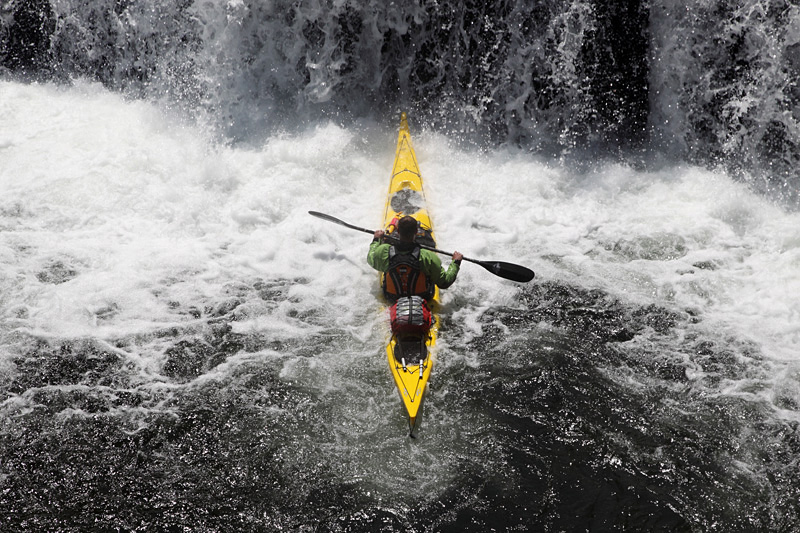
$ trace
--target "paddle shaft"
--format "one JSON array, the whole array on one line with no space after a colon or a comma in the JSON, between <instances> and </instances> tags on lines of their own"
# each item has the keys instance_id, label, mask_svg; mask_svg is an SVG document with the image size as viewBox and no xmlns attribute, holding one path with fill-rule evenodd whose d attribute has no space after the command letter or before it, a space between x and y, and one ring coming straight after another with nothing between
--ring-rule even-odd
<instances>
[{"instance_id":1,"label":"paddle shaft","mask_svg":"<svg viewBox=\"0 0 800 533\"><path fill-rule=\"evenodd\" d=\"M309 214L341 225L359 231L374 235L375 231L353 225L331 216L315 211L309 211ZM429 250L441 254L447 255L452 257L453 253L445 251L422 244L416 243L419 246L424 249ZM385 233L384 239L399 242L401 240ZM480 261L461 256L464 260L476 263L480 263Z\"/></svg>"},{"instance_id":2,"label":"paddle shaft","mask_svg":"<svg viewBox=\"0 0 800 533\"><path fill-rule=\"evenodd\" d=\"M534 278L534 272L527 268L517 264L495 261L482 261L462 256L463 260L480 265L488 271L500 277L514 281L521 282L527 282ZM350 224L330 215L314 211L310 211L307 213L324 220L338 224L351 229L374 235L375 231ZM453 253L442 250L422 244L418 243L416 244L422 248L437 253L453 257ZM399 239L384 234L384 238L392 241L399 242Z\"/></svg>"}]
</instances>

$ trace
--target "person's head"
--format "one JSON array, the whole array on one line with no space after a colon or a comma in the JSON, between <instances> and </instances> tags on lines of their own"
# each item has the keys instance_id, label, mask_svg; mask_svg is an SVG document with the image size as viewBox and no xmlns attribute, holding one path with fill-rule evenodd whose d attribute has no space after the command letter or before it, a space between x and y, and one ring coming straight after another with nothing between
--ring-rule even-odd
<instances>
[{"instance_id":1,"label":"person's head","mask_svg":"<svg viewBox=\"0 0 800 533\"><path fill-rule=\"evenodd\" d=\"M418 229L418 222L411 216L404 216L398 221L397 228L399 236L402 240L409 241L413 241Z\"/></svg>"}]
</instances>

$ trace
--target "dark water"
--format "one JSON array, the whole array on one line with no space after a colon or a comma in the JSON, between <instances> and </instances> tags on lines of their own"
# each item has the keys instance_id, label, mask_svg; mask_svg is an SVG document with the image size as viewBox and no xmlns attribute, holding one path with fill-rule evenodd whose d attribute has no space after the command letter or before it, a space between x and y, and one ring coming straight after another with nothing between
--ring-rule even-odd
<instances>
[{"instance_id":1,"label":"dark water","mask_svg":"<svg viewBox=\"0 0 800 533\"><path fill-rule=\"evenodd\" d=\"M743 363L740 347L693 337L695 317L651 306L628 306L602 293L546 281L523 293L519 309L495 309L485 315L485 334L453 349L481 359L479 368L442 355L418 443L405 438L402 419L361 422L392 427L365 437L346 428L356 422L336 402L396 401L389 387L348 398L347 389L328 393L312 385L280 379L280 360L254 359L184 389L165 383L141 383L112 348L86 342L38 342L14 360L17 374L3 389L1 517L6 531L283 531L613 531L791 531L798 522L800 432L796 424L778 423L765 405L716 394L719 380L759 376L759 355L754 347ZM164 372L179 382L225 362L227 355L256 348L260 341L225 332L230 313L209 321L206 331L193 342L180 341L168 349ZM404 465L403 488L369 476L357 464L388 453ZM354 384L362 389L383 377L381 357L357 371ZM444 487L431 487L437 458L454 468ZM703 366L708 382L686 379L689 359ZM442 335L458 339L458 325L445 323Z\"/></svg>"},{"instance_id":2,"label":"dark water","mask_svg":"<svg viewBox=\"0 0 800 533\"><path fill-rule=\"evenodd\" d=\"M72 221L64 205L37 190L0 203L0 531L796 531L800 527L800 411L797 364L784 353L797 343L791 326L760 345L745 327L719 328L709 317L730 292L755 280L752 272L767 263L791 269L799 240L789 227L775 225L779 243L765 251L748 241L778 210L750 198L709 199L700 214L731 226L719 239L700 222L683 224L683 237L654 237L656 229L602 243L616 225L637 224L623 214L648 195L635 195L656 180L649 170L674 163L725 167L759 194L796 207L800 156L800 8L796 2L8 2L0 6L0 75L5 79L81 86L78 79L96 80L127 97L159 105L176 127L194 123L222 145L253 146L331 119L355 130L395 123L398 108L409 110L417 124L486 151L498 146L552 158L553 167L573 169L565 183L530 189L532 201L550 193L554 211L569 210L575 235L593 232L580 193L607 185L586 169L608 157L641 170L618 194L632 197L575 261L586 260L606 245L607 269L638 264L643 279L653 263L672 265L702 244L712 260L694 261L676 276L699 273L693 306L653 294L651 301L597 290L602 270L576 278L560 242L543 247L524 258L564 275L540 276L503 303L476 313L477 325L458 312L480 308L485 286L458 293L444 307L441 344L418 439L409 440L401 406L385 368L382 331L360 334L359 327L374 319L378 296L375 286L343 285L334 291L312 286L308 277L253 279L232 274L208 298L169 299L173 286L204 283L190 268L150 280L145 289L173 314L159 327L141 326L139 299L90 310L97 336L74 334L36 323L37 295L106 272L83 250L83 231L90 231L92 212L61 250L58 232ZM515 166L497 172L509 189L507 203L480 197L479 189L454 191L485 203L507 227L525 215L531 244L565 224L557 213L516 210ZM284 156L291 162L319 158L302 170L326 184L346 167L317 147L264 149L252 172L266 180L285 176L268 165ZM270 230L260 247L301 207L303 195L288 181L253 218ZM337 249L322 231L291 241L348 275L352 249ZM197 220L245 180L241 170L221 184L210 179L186 232L203 232ZM74 172L162 177L162 165L131 155L112 168ZM375 292L361 311L336 308L344 291ZM502 237L504 233L466 215L453 218L471 231ZM755 307L730 322L772 312L769 282ZM336 192L358 207L364 193L348 183ZM101 234L110 247L122 236L136 243L138 229ZM163 214L156 208L131 213L130 227ZM791 303L774 297L777 331ZM26 143L0 137L0 158ZM269 320L298 327L294 335L271 331ZM260 328L239 327L251 317L265 318ZM109 199L124 210L130 197L122 193ZM29 182L43 179L32 157ZM89 129L96 141L114 129ZM158 245L141 253L164 258ZM42 301L61 306L58 293ZM675 182L664 181L664 202ZM4 188L17 182L1 173Z\"/></svg>"}]
</instances>

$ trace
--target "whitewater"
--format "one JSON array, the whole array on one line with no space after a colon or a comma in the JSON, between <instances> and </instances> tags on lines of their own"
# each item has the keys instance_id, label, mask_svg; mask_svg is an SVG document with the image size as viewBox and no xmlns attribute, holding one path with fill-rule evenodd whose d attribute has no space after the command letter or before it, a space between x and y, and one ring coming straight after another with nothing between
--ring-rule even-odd
<instances>
[{"instance_id":1,"label":"whitewater","mask_svg":"<svg viewBox=\"0 0 800 533\"><path fill-rule=\"evenodd\" d=\"M308 216L313 209L368 228L380 225L397 127L364 119L348 126L325 121L248 146L220 143L197 124L153 102L134 100L79 78L69 86L0 81L0 439L6 451L0 467L1 515L18 529L95 527L136 530L182 527L200 530L475 530L495 525L556 531L607 526L683 530L791 529L797 518L800 384L800 218L722 172L677 163L643 171L617 162L579 168L509 147L472 151L409 117L440 248L480 259L509 261L530 267L538 275L528 286L508 282L465 262L455 286L443 292L440 342L422 429L412 442L382 353L388 329L375 273L364 262L370 237Z\"/></svg>"}]
</instances>

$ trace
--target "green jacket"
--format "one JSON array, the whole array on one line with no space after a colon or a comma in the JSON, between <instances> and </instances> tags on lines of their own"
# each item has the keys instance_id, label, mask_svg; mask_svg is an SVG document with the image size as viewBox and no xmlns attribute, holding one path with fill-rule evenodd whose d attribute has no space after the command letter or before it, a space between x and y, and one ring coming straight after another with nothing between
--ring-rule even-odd
<instances>
[{"instance_id":1,"label":"green jacket","mask_svg":"<svg viewBox=\"0 0 800 533\"><path fill-rule=\"evenodd\" d=\"M452 261L446 271L443 267L440 258L435 253L425 249L421 249L419 259L422 272L434 283L440 288L445 289L451 286L456 279L459 269L459 264ZM389 252L391 245L387 243L381 243L375 239L370 246L367 258L368 265L381 272L386 272L389 267Z\"/></svg>"}]
</instances>

